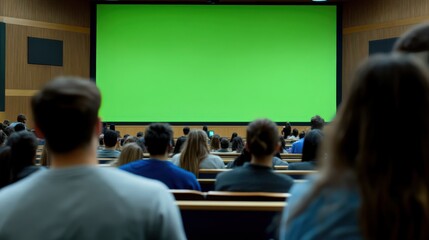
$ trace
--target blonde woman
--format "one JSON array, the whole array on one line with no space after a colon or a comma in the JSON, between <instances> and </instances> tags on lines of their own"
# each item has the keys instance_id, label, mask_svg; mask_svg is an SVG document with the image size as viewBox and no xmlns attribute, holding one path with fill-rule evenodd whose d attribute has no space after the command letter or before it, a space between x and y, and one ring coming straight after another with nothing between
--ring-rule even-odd
<instances>
[{"instance_id":1,"label":"blonde woman","mask_svg":"<svg viewBox=\"0 0 429 240\"><path fill-rule=\"evenodd\" d=\"M134 143L129 143L124 146L118 159L113 165L118 167L126 164L143 158L143 151L140 146L136 143L132 142Z\"/></svg>"},{"instance_id":2,"label":"blonde woman","mask_svg":"<svg viewBox=\"0 0 429 240\"><path fill-rule=\"evenodd\" d=\"M184 169L193 173L198 177L199 169L221 169L225 167L224 163L220 157L214 155L210 155L208 143L208 139L207 135L204 131L200 130L192 130L189 134L181 153L176 155L172 158L172 162L176 165Z\"/></svg>"}]
</instances>

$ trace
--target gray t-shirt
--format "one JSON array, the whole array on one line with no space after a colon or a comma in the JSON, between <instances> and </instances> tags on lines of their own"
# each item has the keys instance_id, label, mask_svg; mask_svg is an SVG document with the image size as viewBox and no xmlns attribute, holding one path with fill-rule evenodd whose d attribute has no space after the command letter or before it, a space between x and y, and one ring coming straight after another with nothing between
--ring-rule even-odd
<instances>
[{"instance_id":1,"label":"gray t-shirt","mask_svg":"<svg viewBox=\"0 0 429 240\"><path fill-rule=\"evenodd\" d=\"M223 161L219 156L213 155L209 155L200 163L199 168L202 169L221 169L225 168L225 165ZM174 164L180 167L180 155L182 154L175 154L171 160Z\"/></svg>"},{"instance_id":2,"label":"gray t-shirt","mask_svg":"<svg viewBox=\"0 0 429 240\"><path fill-rule=\"evenodd\" d=\"M99 239L107 240L114 239L186 239L181 220L179 211L165 185L157 181L133 175L117 169L86 166L78 166L74 167L39 171L17 183L4 188L0 192L0 240L40 239L48 240L59 239L65 240L72 239L86 240Z\"/></svg>"}]
</instances>

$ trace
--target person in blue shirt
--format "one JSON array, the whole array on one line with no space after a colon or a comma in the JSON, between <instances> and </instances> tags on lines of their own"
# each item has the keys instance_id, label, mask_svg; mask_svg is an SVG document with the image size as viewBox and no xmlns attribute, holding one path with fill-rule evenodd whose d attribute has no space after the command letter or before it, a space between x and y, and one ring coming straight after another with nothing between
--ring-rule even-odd
<instances>
[{"instance_id":1,"label":"person in blue shirt","mask_svg":"<svg viewBox=\"0 0 429 240\"><path fill-rule=\"evenodd\" d=\"M119 168L128 172L145 177L161 181L171 189L185 189L201 191L201 188L194 174L183 169L173 164L172 162L168 161L169 152L172 147L171 144L171 140L173 136L173 132L171 128L168 124L154 123L147 128L145 134L145 143L150 155L150 159L144 159L136 161L120 166Z\"/></svg>"},{"instance_id":2,"label":"person in blue shirt","mask_svg":"<svg viewBox=\"0 0 429 240\"><path fill-rule=\"evenodd\" d=\"M291 147L291 152L289 153L300 153L302 154L304 142L304 138L301 138L301 139L293 143Z\"/></svg>"},{"instance_id":3,"label":"person in blue shirt","mask_svg":"<svg viewBox=\"0 0 429 240\"><path fill-rule=\"evenodd\" d=\"M429 74L425 65L411 54L374 55L359 69L347 95L343 101L326 139L326 158L322 163L320 175L306 183L294 185L281 222L280 239L304 239L308 240L317 239L429 239L429 137ZM398 135L394 130L399 124L407 126L418 126L420 130L410 132L408 137L413 141L405 141L400 144L408 151L394 151L398 141ZM427 39L429 27L423 37Z\"/></svg>"}]
</instances>

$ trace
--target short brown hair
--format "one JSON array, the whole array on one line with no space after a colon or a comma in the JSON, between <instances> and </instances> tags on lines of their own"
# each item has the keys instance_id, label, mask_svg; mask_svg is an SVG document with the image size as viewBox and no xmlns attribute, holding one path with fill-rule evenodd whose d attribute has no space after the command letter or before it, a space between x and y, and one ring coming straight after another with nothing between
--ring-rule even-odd
<instances>
[{"instance_id":1,"label":"short brown hair","mask_svg":"<svg viewBox=\"0 0 429 240\"><path fill-rule=\"evenodd\" d=\"M74 77L62 77L54 79L50 82L37 94L32 99L32 109L35 123L44 135L50 150L55 153L66 153L86 145L90 142L98 116L98 111L101 104L101 96L99 90L92 81L87 80ZM63 130L65 126L75 126L79 126L72 134L65 136ZM62 118L53 117L53 114Z\"/></svg>"}]
</instances>

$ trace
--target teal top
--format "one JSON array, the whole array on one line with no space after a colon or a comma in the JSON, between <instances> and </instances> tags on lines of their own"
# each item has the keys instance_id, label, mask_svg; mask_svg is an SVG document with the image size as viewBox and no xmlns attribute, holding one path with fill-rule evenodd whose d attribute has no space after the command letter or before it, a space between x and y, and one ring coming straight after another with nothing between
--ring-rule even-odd
<instances>
[{"instance_id":1,"label":"teal top","mask_svg":"<svg viewBox=\"0 0 429 240\"><path fill-rule=\"evenodd\" d=\"M310 191L314 183L314 179L307 182L294 184L290 192L292 196L288 200L288 204L284 211L280 227L280 239L286 239L291 240L298 239L302 240L331 239L346 240L351 239L355 240L362 239L358 221L358 214L360 203L360 197L357 189L344 187L324 189L316 198L314 198L302 213L291 221L287 227L286 222L289 215L289 210L297 208L302 201L304 196Z\"/></svg>"}]
</instances>

